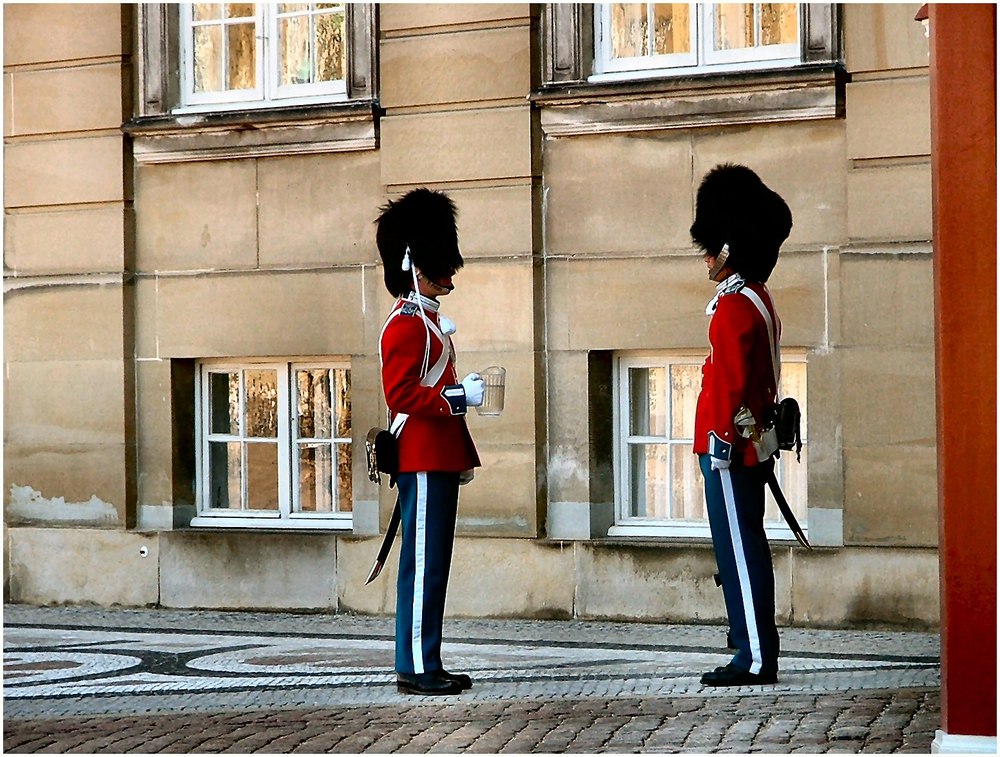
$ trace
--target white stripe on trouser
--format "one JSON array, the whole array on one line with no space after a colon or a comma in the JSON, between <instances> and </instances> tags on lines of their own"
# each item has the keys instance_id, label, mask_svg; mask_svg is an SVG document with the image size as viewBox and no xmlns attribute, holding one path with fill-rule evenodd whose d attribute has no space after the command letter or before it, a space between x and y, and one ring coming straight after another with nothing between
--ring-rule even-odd
<instances>
[{"instance_id":1,"label":"white stripe on trouser","mask_svg":"<svg viewBox=\"0 0 1000 757\"><path fill-rule=\"evenodd\" d=\"M417 472L416 477L415 552L415 564L411 628L411 644L414 671L417 675L424 673L422 645L422 621L424 590L426 539L427 472Z\"/></svg>"},{"instance_id":2,"label":"white stripe on trouser","mask_svg":"<svg viewBox=\"0 0 1000 757\"><path fill-rule=\"evenodd\" d=\"M731 475L728 469L719 470L725 502L729 528L736 564L752 660L749 673L759 674L762 666L762 655L750 580L743 547Z\"/></svg>"}]
</instances>

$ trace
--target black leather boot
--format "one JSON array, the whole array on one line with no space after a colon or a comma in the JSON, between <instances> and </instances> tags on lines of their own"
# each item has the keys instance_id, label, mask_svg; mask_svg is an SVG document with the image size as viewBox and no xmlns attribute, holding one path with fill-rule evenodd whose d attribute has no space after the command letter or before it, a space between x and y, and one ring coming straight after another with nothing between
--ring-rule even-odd
<instances>
[{"instance_id":1,"label":"black leather boot","mask_svg":"<svg viewBox=\"0 0 1000 757\"><path fill-rule=\"evenodd\" d=\"M412 674L397 673L397 690L401 693L424 695L431 696L457 694L461 692L462 688L458 682L447 679L439 675L439 671L429 672L430 673Z\"/></svg>"}]
</instances>

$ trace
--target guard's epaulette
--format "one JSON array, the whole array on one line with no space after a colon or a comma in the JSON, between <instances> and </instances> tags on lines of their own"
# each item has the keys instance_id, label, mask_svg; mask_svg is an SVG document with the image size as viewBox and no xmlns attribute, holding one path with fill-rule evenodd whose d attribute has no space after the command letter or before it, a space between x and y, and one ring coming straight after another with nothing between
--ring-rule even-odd
<instances>
[{"instance_id":1,"label":"guard's epaulette","mask_svg":"<svg viewBox=\"0 0 1000 757\"><path fill-rule=\"evenodd\" d=\"M400 310L401 315L407 315L411 316L416 314L419 312L419 308L417 304L412 302L406 302Z\"/></svg>"}]
</instances>

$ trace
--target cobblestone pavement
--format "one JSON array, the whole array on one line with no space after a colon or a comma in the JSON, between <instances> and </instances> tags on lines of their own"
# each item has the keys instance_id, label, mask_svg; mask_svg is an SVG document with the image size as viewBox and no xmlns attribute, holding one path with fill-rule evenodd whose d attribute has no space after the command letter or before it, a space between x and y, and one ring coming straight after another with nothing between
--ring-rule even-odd
<instances>
[{"instance_id":1,"label":"cobblestone pavement","mask_svg":"<svg viewBox=\"0 0 1000 757\"><path fill-rule=\"evenodd\" d=\"M11 605L4 610L4 752L113 753L136 752L602 752L928 752L939 720L939 642L935 634L782 629L782 667L777 685L715 690L699 685L700 673L728 661L722 627L563 621L446 620L444 654L448 669L469 672L476 682L472 690L449 698L409 697L396 693L392 668L392 619L350 616L87 608L35 608Z\"/></svg>"}]
</instances>

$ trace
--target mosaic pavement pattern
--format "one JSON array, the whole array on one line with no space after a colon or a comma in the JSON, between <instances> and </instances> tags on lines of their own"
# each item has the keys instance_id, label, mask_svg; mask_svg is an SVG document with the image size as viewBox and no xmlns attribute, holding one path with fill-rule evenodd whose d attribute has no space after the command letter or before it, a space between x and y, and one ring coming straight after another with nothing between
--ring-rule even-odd
<instances>
[{"instance_id":1,"label":"mosaic pavement pattern","mask_svg":"<svg viewBox=\"0 0 1000 757\"><path fill-rule=\"evenodd\" d=\"M4 718L22 718L104 714L226 711L242 707L326 707L412 704L415 698L399 695L394 687L392 619L340 616L78 608L30 608L7 606L4 617ZM764 695L768 697L883 690L936 689L939 684L939 648L936 634L782 630L782 664L778 685L716 690L699 685L700 674L728 661L721 627L551 621L499 621L447 620L443 653L448 669L470 673L476 682L472 691L434 701L468 703L534 699L722 697Z\"/></svg>"}]
</instances>

